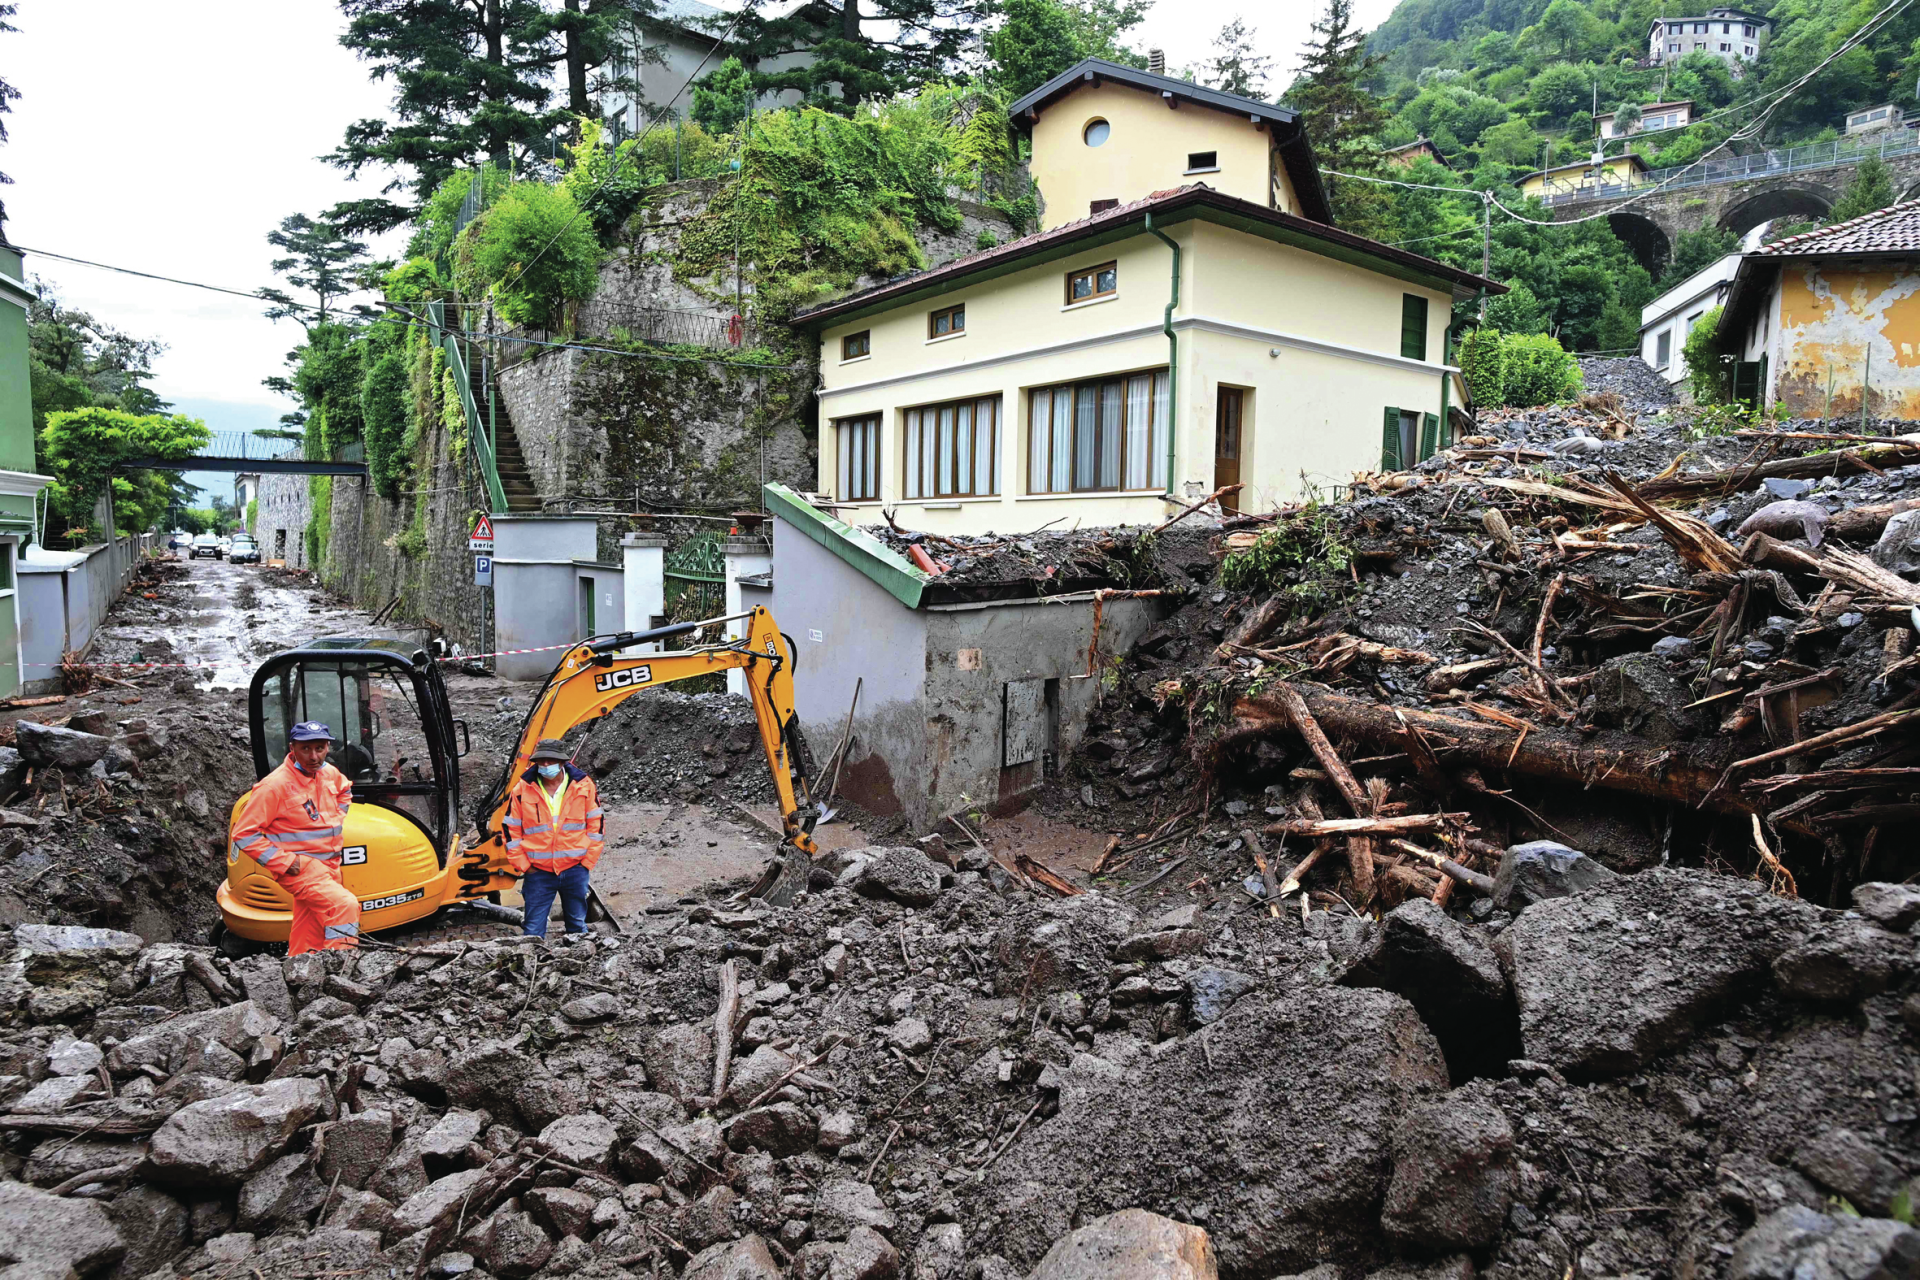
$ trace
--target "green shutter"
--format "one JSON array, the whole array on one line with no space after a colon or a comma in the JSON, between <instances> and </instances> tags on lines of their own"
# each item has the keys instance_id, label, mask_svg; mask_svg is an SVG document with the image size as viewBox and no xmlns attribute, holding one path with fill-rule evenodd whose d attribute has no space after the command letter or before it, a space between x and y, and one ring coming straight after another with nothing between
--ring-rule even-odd
<instances>
[{"instance_id":1,"label":"green shutter","mask_svg":"<svg viewBox=\"0 0 1920 1280\"><path fill-rule=\"evenodd\" d=\"M1427 357L1427 334L1428 300L1418 295L1406 294L1403 298L1403 310L1401 344L1401 355L1406 358L1424 361Z\"/></svg>"},{"instance_id":2,"label":"green shutter","mask_svg":"<svg viewBox=\"0 0 1920 1280\"><path fill-rule=\"evenodd\" d=\"M1420 459L1424 460L1433 456L1438 449L1439 418L1436 414L1428 413L1423 415L1423 421L1420 442Z\"/></svg>"},{"instance_id":3,"label":"green shutter","mask_svg":"<svg viewBox=\"0 0 1920 1280\"><path fill-rule=\"evenodd\" d=\"M1386 472L1399 471L1402 467L1399 447L1400 441L1399 427L1400 421L1400 410L1394 407L1385 408L1381 461L1381 471Z\"/></svg>"}]
</instances>

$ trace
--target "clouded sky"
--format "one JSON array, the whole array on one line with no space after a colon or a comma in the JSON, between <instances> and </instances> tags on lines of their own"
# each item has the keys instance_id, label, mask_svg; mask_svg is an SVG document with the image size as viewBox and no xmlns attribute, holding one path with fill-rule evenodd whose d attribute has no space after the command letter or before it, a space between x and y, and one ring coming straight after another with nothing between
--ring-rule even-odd
<instances>
[{"instance_id":1,"label":"clouded sky","mask_svg":"<svg viewBox=\"0 0 1920 1280\"><path fill-rule=\"evenodd\" d=\"M19 90L0 166L16 183L5 191L8 236L19 245L245 290L271 281L265 233L291 212L317 213L340 199L374 193L378 178L354 183L321 161L353 119L383 113L390 95L337 40L343 21L331 0L20 0L16 34L0 36L0 56ZM297 325L265 321L257 303L70 265L28 253L27 269L53 283L64 300L130 332L166 341L155 384L163 397L221 430L271 425L290 406L260 386L301 336ZM1164 47L1175 69L1200 61L1218 29L1239 13L1275 60L1274 94L1290 79L1321 0L1160 0L1133 42ZM1390 13L1394 0L1356 0L1356 20L1369 27Z\"/></svg>"}]
</instances>

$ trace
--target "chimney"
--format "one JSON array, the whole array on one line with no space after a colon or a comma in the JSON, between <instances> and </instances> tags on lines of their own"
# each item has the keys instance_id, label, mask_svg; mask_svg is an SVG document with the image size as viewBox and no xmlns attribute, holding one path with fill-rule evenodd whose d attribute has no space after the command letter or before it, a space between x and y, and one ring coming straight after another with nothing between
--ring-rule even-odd
<instances>
[{"instance_id":1,"label":"chimney","mask_svg":"<svg viewBox=\"0 0 1920 1280\"><path fill-rule=\"evenodd\" d=\"M1148 51L1148 69L1151 73L1164 75L1166 71L1166 58L1164 50L1159 48L1153 48Z\"/></svg>"}]
</instances>

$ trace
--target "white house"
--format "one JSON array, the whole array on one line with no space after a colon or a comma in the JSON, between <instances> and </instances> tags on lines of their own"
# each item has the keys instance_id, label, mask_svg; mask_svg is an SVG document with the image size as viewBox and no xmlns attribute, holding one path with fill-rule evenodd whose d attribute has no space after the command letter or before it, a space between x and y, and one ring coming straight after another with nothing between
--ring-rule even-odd
<instances>
[{"instance_id":1,"label":"white house","mask_svg":"<svg viewBox=\"0 0 1920 1280\"><path fill-rule=\"evenodd\" d=\"M1687 335L1707 312L1725 302L1743 254L1730 253L1654 299L1643 308L1640 330L1640 351L1642 359L1674 385L1683 384L1688 376L1682 352Z\"/></svg>"},{"instance_id":2,"label":"white house","mask_svg":"<svg viewBox=\"0 0 1920 1280\"><path fill-rule=\"evenodd\" d=\"M1765 17L1727 6L1714 6L1703 16L1654 18L1650 23L1648 41L1649 61L1655 65L1678 60L1691 53L1705 52L1726 61L1738 76L1744 64L1756 58L1771 29L1771 21Z\"/></svg>"},{"instance_id":3,"label":"white house","mask_svg":"<svg viewBox=\"0 0 1920 1280\"><path fill-rule=\"evenodd\" d=\"M1902 109L1893 104L1881 104L1849 113L1846 118L1845 135L1852 136L1901 127L1903 123Z\"/></svg>"},{"instance_id":4,"label":"white house","mask_svg":"<svg viewBox=\"0 0 1920 1280\"><path fill-rule=\"evenodd\" d=\"M693 105L692 84L717 69L732 50L725 39L734 14L696 0L660 0L647 15L635 14L620 48L608 68L618 78L638 81L639 95L613 88L601 94L601 111L619 136L631 136L643 130L651 120L679 120L689 115ZM756 60L753 68L768 74L809 65L815 60L812 52L803 50ZM759 111L797 104L803 95L794 90L758 94L754 106Z\"/></svg>"},{"instance_id":5,"label":"white house","mask_svg":"<svg viewBox=\"0 0 1920 1280\"><path fill-rule=\"evenodd\" d=\"M1608 112L1594 118L1600 138L1609 140L1646 132L1682 128L1692 123L1694 104L1690 101L1648 103L1640 108L1641 115L1638 121L1622 129L1616 129L1616 113Z\"/></svg>"}]
</instances>

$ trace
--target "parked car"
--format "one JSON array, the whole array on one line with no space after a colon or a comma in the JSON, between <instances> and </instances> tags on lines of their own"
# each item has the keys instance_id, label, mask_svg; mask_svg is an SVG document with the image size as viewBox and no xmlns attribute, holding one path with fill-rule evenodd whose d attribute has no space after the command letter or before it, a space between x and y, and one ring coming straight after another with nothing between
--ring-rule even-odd
<instances>
[{"instance_id":1,"label":"parked car","mask_svg":"<svg viewBox=\"0 0 1920 1280\"><path fill-rule=\"evenodd\" d=\"M259 563L261 559L258 545L251 536L237 535L231 539L227 554L227 558L230 563Z\"/></svg>"},{"instance_id":2,"label":"parked car","mask_svg":"<svg viewBox=\"0 0 1920 1280\"><path fill-rule=\"evenodd\" d=\"M197 559L203 556L218 559L224 558L225 553L220 538L212 534L200 534L193 539L190 558Z\"/></svg>"}]
</instances>

